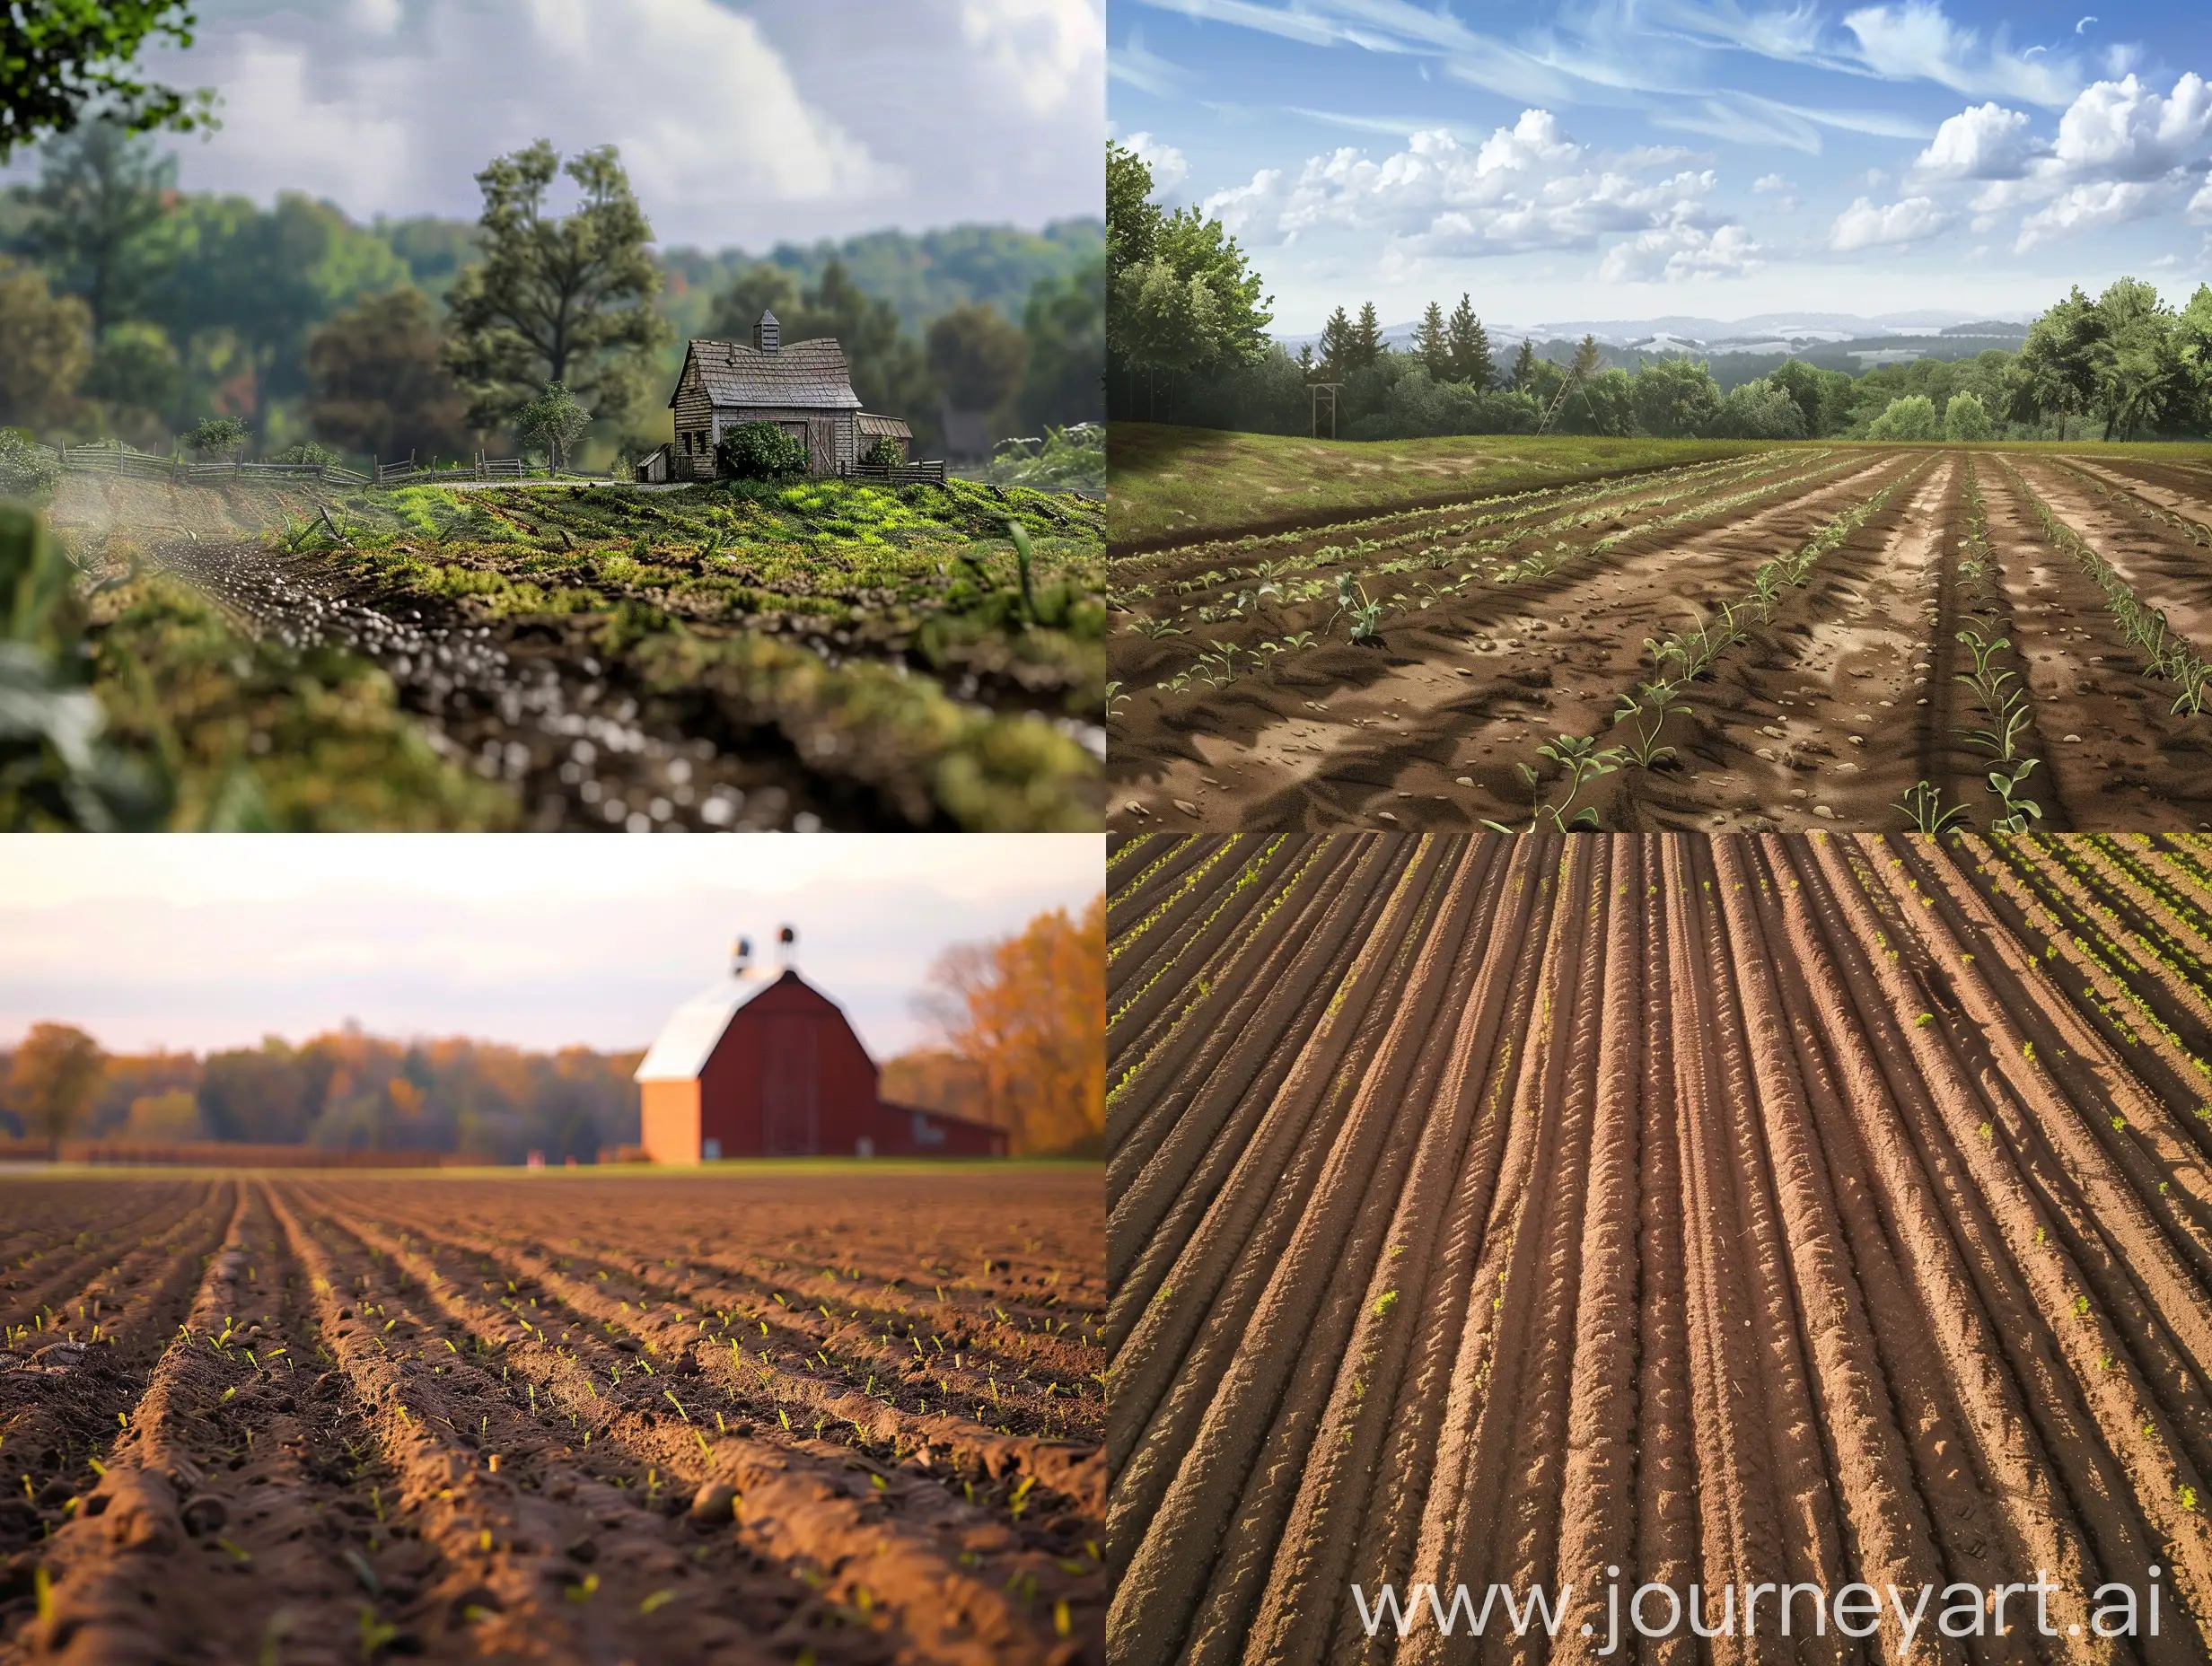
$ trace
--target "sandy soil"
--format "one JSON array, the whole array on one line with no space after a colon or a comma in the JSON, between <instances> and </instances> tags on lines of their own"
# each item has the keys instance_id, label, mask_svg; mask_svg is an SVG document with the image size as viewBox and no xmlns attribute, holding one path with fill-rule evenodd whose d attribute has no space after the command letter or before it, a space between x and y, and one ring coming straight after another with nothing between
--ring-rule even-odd
<instances>
[{"instance_id":1,"label":"sandy soil","mask_svg":"<svg viewBox=\"0 0 2212 1666\"><path fill-rule=\"evenodd\" d=\"M1566 802L1559 770L1537 750L1562 733L1622 746L1633 732L1614 714L1655 671L1646 642L1743 597L1759 564L1797 548L1830 519L1879 496L1879 504L1681 695L1659 739L1672 753L1599 779L1575 800L1611 829L1785 831L1909 826L1899 802L1923 780L1981 829L2004 812L1970 734L1986 720L1954 678L1966 665L1960 628L2006 642L2003 662L2033 689L2033 721L2021 741L2044 828L2212 829L2212 716L2169 714L2174 691L2124 638L2094 583L2043 533L2032 502L2047 504L2199 649L2212 649L2212 481L2180 467L2042 456L1857 449L1708 464L1593 487L1364 521L1262 540L1214 541L1116 562L1115 675L1128 690L1110 729L1110 820L1119 831L1470 828L1488 820L1526 826L1538 804ZM1264 564L1394 593L1375 644L1354 644L1331 593L1295 607L1249 603ZM1971 479L1988 518L1988 577L1961 570ZM1504 565L1562 543L1569 558L1538 576ZM1198 662L1227 644L1242 653L1227 681ZM1293 653L1258 648L1304 629L1317 640Z\"/></svg>"},{"instance_id":2,"label":"sandy soil","mask_svg":"<svg viewBox=\"0 0 2212 1666\"><path fill-rule=\"evenodd\" d=\"M2199 1094L2212 1060L2212 840L2126 835L1952 843L1842 835L1122 839L1110 853L1109 1283L1111 1632L1133 1661L1593 1661L1604 1639L1603 1572L1715 1591L1730 1581L1999 1584L2051 1571L2053 1637L1919 1638L1914 1659L2203 1662L2212 1639L2212 1122ZM1558 1639L1366 1637L1350 1591L1385 1582L1576 1586ZM1873 1640L1779 1635L1769 1609L1760 1636L1646 1645L1643 1661L1896 1660L1895 1618ZM2118 1646L2072 1632L2102 1580L2146 1581L2162 1568L2162 1634Z\"/></svg>"},{"instance_id":3,"label":"sandy soil","mask_svg":"<svg viewBox=\"0 0 2212 1666\"><path fill-rule=\"evenodd\" d=\"M456 1660L1076 1662L1103 1660L1101 1220L1095 1171L1058 1174L514 1180L344 1179L0 1179L0 1460L22 1489L0 1507L0 1662Z\"/></svg>"}]
</instances>

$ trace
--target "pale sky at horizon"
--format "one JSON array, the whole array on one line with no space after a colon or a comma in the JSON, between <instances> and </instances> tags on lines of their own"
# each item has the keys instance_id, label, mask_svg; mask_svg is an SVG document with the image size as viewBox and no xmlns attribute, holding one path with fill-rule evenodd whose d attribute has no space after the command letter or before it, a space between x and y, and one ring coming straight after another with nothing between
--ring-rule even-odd
<instances>
[{"instance_id":1,"label":"pale sky at horizon","mask_svg":"<svg viewBox=\"0 0 2212 1666\"><path fill-rule=\"evenodd\" d=\"M2128 0L2094 9L2058 0L1109 0L1110 131L1146 155L1171 204L1202 207L1240 238L1276 299L1278 334L1312 333L1332 306L1375 300L1388 325L1467 291L1486 320L1511 323L1692 316L1725 320L1801 311L2032 315L2079 282L2093 293L2123 273L2150 279L2180 302L2212 266L2212 48L2201 4Z\"/></svg>"},{"instance_id":2,"label":"pale sky at horizon","mask_svg":"<svg viewBox=\"0 0 2212 1666\"><path fill-rule=\"evenodd\" d=\"M111 1052L253 1046L267 1033L298 1040L355 1019L369 1032L396 1037L465 1036L531 1047L644 1048L672 1006L723 974L734 937L750 935L758 958L772 958L777 926L796 925L800 971L843 1006L879 1059L922 1039L910 1006L938 952L953 943L1005 936L1055 906L1079 912L1103 886L1103 837L1091 835L755 835L652 841L511 834L126 837L27 835L0 838L0 1047L41 1019L77 1023Z\"/></svg>"}]
</instances>

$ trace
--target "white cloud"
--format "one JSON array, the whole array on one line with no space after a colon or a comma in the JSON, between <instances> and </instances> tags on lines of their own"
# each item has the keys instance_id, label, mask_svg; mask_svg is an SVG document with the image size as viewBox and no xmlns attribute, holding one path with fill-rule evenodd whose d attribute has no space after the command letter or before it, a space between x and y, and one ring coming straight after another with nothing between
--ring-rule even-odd
<instances>
[{"instance_id":1,"label":"white cloud","mask_svg":"<svg viewBox=\"0 0 2212 1666\"><path fill-rule=\"evenodd\" d=\"M1837 219L1830 232L1830 247L1840 252L1873 247L1897 247L1922 241L1944 228L1954 216L1927 196L1909 197L1881 207L1865 197L1858 197Z\"/></svg>"},{"instance_id":2,"label":"white cloud","mask_svg":"<svg viewBox=\"0 0 2212 1666\"><path fill-rule=\"evenodd\" d=\"M1129 135L1122 143L1125 148L1133 152L1150 168L1155 191L1164 194L1172 191L1189 176L1188 159L1179 148L1156 139L1150 132L1141 131Z\"/></svg>"},{"instance_id":3,"label":"white cloud","mask_svg":"<svg viewBox=\"0 0 2212 1666\"><path fill-rule=\"evenodd\" d=\"M472 177L493 156L545 136L565 153L616 144L661 241L749 245L971 218L1026 223L1101 210L1097 141L1103 132L1104 0L920 0L873 5L864 28L850 7L775 6L741 12L721 0L357 0L325 6L276 6L261 0L202 0L198 43L187 57L151 57L148 66L175 83L215 85L224 100L223 131L178 146L188 188L240 192L267 202L280 189L329 197L355 216L434 213L473 217L480 206Z\"/></svg>"},{"instance_id":4,"label":"white cloud","mask_svg":"<svg viewBox=\"0 0 2212 1666\"><path fill-rule=\"evenodd\" d=\"M1105 0L961 0L961 31L971 51L997 75L1005 91L1035 117L1059 114L1071 106L1088 108L1092 86L1104 55Z\"/></svg>"},{"instance_id":5,"label":"white cloud","mask_svg":"<svg viewBox=\"0 0 2212 1666\"><path fill-rule=\"evenodd\" d=\"M1710 230L1688 224L1646 230L1611 247L1600 265L1598 277L1605 283L1668 281L1743 276L1762 267L1761 250L1743 225L1729 224Z\"/></svg>"},{"instance_id":6,"label":"white cloud","mask_svg":"<svg viewBox=\"0 0 2212 1666\"><path fill-rule=\"evenodd\" d=\"M1108 73L1110 79L1161 98L1180 93L1192 79L1189 72L1146 48L1141 31L1132 28L1123 47L1108 48Z\"/></svg>"},{"instance_id":7,"label":"white cloud","mask_svg":"<svg viewBox=\"0 0 2212 1666\"><path fill-rule=\"evenodd\" d=\"M1532 109L1471 150L1447 130L1413 134L1404 149L1377 161L1354 146L1312 157L1294 178L1284 170L1262 170L1248 183L1207 197L1203 208L1254 245L1282 243L1325 227L1383 232L1403 241L1402 256L1466 256L1593 246L1603 233L1706 225L1700 206L1716 184L1711 171L1655 174L1681 156L1671 148L1602 156L1571 140L1549 111Z\"/></svg>"},{"instance_id":8,"label":"white cloud","mask_svg":"<svg viewBox=\"0 0 2212 1666\"><path fill-rule=\"evenodd\" d=\"M2170 95L2161 95L2131 74L2118 82L2100 81L2084 91L2060 118L2054 161L2070 175L2095 174L2109 179L2138 181L2152 180L2202 155L2212 124L2212 88L2193 73L2181 75Z\"/></svg>"},{"instance_id":9,"label":"white cloud","mask_svg":"<svg viewBox=\"0 0 2212 1666\"><path fill-rule=\"evenodd\" d=\"M2192 219L2199 220L2212 219L2212 173L2208 173L2204 181L2191 199L2188 206L2188 213Z\"/></svg>"},{"instance_id":10,"label":"white cloud","mask_svg":"<svg viewBox=\"0 0 2212 1666\"><path fill-rule=\"evenodd\" d=\"M1870 6L1848 13L1843 22L1857 39L1860 59L1877 74L1897 80L1930 80L1965 94L2008 96L2051 108L2067 103L2080 82L2072 59L2048 53L2032 57L2006 49L2001 34L1985 48L1977 31L1953 24L1936 0L1903 0L1903 4Z\"/></svg>"},{"instance_id":11,"label":"white cloud","mask_svg":"<svg viewBox=\"0 0 2212 1666\"><path fill-rule=\"evenodd\" d=\"M1915 161L1912 172L1918 178L1986 180L2016 179L2024 173L2038 147L2029 133L2030 118L1990 101L1945 119L1933 141Z\"/></svg>"},{"instance_id":12,"label":"white cloud","mask_svg":"<svg viewBox=\"0 0 2212 1666\"><path fill-rule=\"evenodd\" d=\"M1770 172L1755 180L1751 188L1753 192L1762 194L1788 191L1791 188L1792 182L1785 176L1778 172Z\"/></svg>"},{"instance_id":13,"label":"white cloud","mask_svg":"<svg viewBox=\"0 0 2212 1666\"><path fill-rule=\"evenodd\" d=\"M2176 193L2174 181L2100 180L2072 186L2043 207L2023 219L2014 246L2015 252L2023 252L2040 243L2094 227L2124 224L2147 216Z\"/></svg>"},{"instance_id":14,"label":"white cloud","mask_svg":"<svg viewBox=\"0 0 2212 1666\"><path fill-rule=\"evenodd\" d=\"M1917 183L1950 180L1984 181L1971 200L1976 231L1988 231L2011 210L2028 208L2014 244L2015 252L2093 227L2121 224L2153 216L2183 197L2212 153L2212 88L2195 74L2183 74L2164 94L2133 75L2092 83L2062 113L2053 142L2043 145L2031 136L2026 117L1988 102L1948 119L1913 167Z\"/></svg>"}]
</instances>

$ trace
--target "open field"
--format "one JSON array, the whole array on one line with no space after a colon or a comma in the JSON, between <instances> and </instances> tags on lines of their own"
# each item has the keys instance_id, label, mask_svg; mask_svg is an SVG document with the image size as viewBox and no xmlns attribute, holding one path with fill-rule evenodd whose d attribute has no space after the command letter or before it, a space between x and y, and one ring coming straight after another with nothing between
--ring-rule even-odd
<instances>
[{"instance_id":1,"label":"open field","mask_svg":"<svg viewBox=\"0 0 2212 1666\"><path fill-rule=\"evenodd\" d=\"M1962 812L1964 823L2195 830L2212 821L2212 462L2197 448L1964 448L1795 445L1569 487L1544 487L1286 532L1189 543L1114 561L1110 817L1121 829L1553 827L1588 814L1607 829L1783 830L1908 827L1906 802Z\"/></svg>"},{"instance_id":2,"label":"open field","mask_svg":"<svg viewBox=\"0 0 2212 1666\"><path fill-rule=\"evenodd\" d=\"M51 516L96 580L95 638L119 625L154 685L115 671L108 694L126 728L156 729L165 702L208 704L197 641L225 629L262 653L373 668L458 781L432 790L408 781L439 824L566 827L1075 829L1099 826L1103 670L1102 509L1076 496L967 483L885 489L832 480L782 487L416 487L324 498L298 487L255 484L193 487L70 474ZM266 797L312 801L268 736L285 711L250 711ZM470 781L496 788L492 804L468 802ZM382 821L373 804L351 820Z\"/></svg>"},{"instance_id":3,"label":"open field","mask_svg":"<svg viewBox=\"0 0 2212 1666\"><path fill-rule=\"evenodd\" d=\"M1117 1653L1140 1661L1590 1661L1604 1642L1603 1569L1687 1591L1768 1582L1991 1587L2050 1576L2052 1636L1940 1637L1926 1625L1911 1659L2204 1662L2212 1648L2212 839L2127 835L1997 840L1814 835L1119 839L1110 856L1109 1542ZM1484 1643L1365 1637L1351 1591L1382 1584L1576 1586L1555 1643L1493 1623ZM1778 1635L1769 1594L1759 1639L1640 1645L1643 1661L1896 1661L1896 1617L1872 1640ZM2155 1565L2163 1627L2118 1644L2075 1633L2099 1583L2125 1581L2146 1605Z\"/></svg>"},{"instance_id":4,"label":"open field","mask_svg":"<svg viewBox=\"0 0 2212 1666\"><path fill-rule=\"evenodd\" d=\"M452 1660L1064 1662L1103 1660L1102 1220L1096 1168L873 1171L853 1165L712 1178L0 1177L0 1660Z\"/></svg>"},{"instance_id":5,"label":"open field","mask_svg":"<svg viewBox=\"0 0 2212 1666\"><path fill-rule=\"evenodd\" d=\"M1117 421L1109 431L1110 502L1108 523L1111 554L1136 553L1207 537L1265 531L1540 486L1572 483L1597 476L1748 453L1766 448L1754 442L1632 439L1568 435L1502 435L1354 443Z\"/></svg>"}]
</instances>

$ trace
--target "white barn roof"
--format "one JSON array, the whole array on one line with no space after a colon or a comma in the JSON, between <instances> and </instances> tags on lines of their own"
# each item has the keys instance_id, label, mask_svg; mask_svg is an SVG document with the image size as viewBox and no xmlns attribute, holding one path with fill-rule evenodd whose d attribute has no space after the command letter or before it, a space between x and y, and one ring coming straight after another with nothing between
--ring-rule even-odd
<instances>
[{"instance_id":1,"label":"white barn roof","mask_svg":"<svg viewBox=\"0 0 2212 1666\"><path fill-rule=\"evenodd\" d=\"M633 1076L635 1082L697 1079L735 1013L759 995L781 981L780 977L755 975L749 977L725 976L678 1007L663 1025Z\"/></svg>"}]
</instances>

